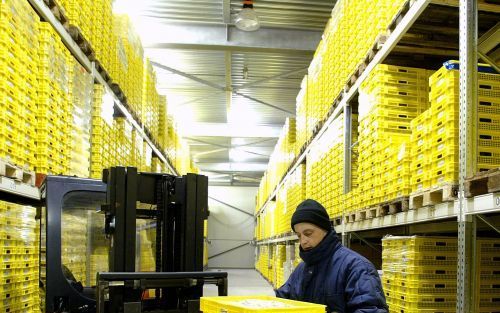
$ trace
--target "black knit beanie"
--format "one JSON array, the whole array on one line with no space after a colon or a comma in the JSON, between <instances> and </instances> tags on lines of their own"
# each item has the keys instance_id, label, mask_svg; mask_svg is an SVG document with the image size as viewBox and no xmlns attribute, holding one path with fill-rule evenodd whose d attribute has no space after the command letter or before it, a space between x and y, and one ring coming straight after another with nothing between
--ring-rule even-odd
<instances>
[{"instance_id":1,"label":"black knit beanie","mask_svg":"<svg viewBox=\"0 0 500 313\"><path fill-rule=\"evenodd\" d=\"M303 222L307 222L315 225L329 232L332 228L327 211L321 204L314 200L310 199L307 199L300 203L297 207L291 219L291 226L294 231L294 225Z\"/></svg>"}]
</instances>

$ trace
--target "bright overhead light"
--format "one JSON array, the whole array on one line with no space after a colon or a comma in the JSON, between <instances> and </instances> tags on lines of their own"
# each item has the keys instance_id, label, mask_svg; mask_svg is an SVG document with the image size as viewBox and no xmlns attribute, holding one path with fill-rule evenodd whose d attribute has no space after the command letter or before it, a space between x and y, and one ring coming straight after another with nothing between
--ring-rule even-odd
<instances>
[{"instance_id":1,"label":"bright overhead light","mask_svg":"<svg viewBox=\"0 0 500 313\"><path fill-rule=\"evenodd\" d=\"M260 24L256 13L253 8L253 0L243 0L243 7L241 11L237 15L235 19L235 24L238 29L245 31L255 31L260 28Z\"/></svg>"}]
</instances>

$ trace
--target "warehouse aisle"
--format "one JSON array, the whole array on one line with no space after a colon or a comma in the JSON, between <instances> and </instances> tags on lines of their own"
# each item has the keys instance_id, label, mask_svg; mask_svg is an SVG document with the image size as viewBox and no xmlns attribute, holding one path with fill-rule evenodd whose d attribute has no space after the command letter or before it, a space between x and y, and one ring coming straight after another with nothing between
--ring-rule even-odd
<instances>
[{"instance_id":1,"label":"warehouse aisle","mask_svg":"<svg viewBox=\"0 0 500 313\"><path fill-rule=\"evenodd\" d=\"M224 271L228 272L228 295L232 296L241 295L269 295L274 296L274 292L272 287L255 269L215 269L209 271ZM209 285L204 287L204 296L217 296L217 286Z\"/></svg>"}]
</instances>

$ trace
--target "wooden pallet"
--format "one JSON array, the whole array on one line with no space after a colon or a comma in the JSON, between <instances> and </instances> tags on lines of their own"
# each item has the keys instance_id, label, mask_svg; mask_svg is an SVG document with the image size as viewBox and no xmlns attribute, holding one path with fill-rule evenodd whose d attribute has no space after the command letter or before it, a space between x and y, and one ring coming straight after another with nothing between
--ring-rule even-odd
<instances>
[{"instance_id":1,"label":"wooden pallet","mask_svg":"<svg viewBox=\"0 0 500 313\"><path fill-rule=\"evenodd\" d=\"M390 215L402 212L408 211L409 209L409 197L405 196L404 196L382 203L380 206L378 210L377 216L381 216Z\"/></svg>"},{"instance_id":2,"label":"wooden pallet","mask_svg":"<svg viewBox=\"0 0 500 313\"><path fill-rule=\"evenodd\" d=\"M410 197L410 209L417 209L423 207L434 205L445 202L453 201L456 200L458 193L458 185L449 183L438 187L434 187L426 190L414 193Z\"/></svg>"},{"instance_id":3,"label":"wooden pallet","mask_svg":"<svg viewBox=\"0 0 500 313\"><path fill-rule=\"evenodd\" d=\"M339 217L334 217L332 220L333 226L338 226L342 224L342 220L343 220L342 216L337 216Z\"/></svg>"},{"instance_id":4,"label":"wooden pallet","mask_svg":"<svg viewBox=\"0 0 500 313\"><path fill-rule=\"evenodd\" d=\"M79 27L74 25L69 24L69 33L72 38L86 56L90 59L95 59L95 54L89 42L83 35Z\"/></svg>"},{"instance_id":5,"label":"wooden pallet","mask_svg":"<svg viewBox=\"0 0 500 313\"><path fill-rule=\"evenodd\" d=\"M496 192L500 191L500 168L496 168L488 171L478 173L471 177L466 179L464 183L465 197L473 197L479 195Z\"/></svg>"},{"instance_id":6,"label":"wooden pallet","mask_svg":"<svg viewBox=\"0 0 500 313\"><path fill-rule=\"evenodd\" d=\"M4 176L23 183L27 184L31 186L35 186L35 172L20 167L13 164L6 160L0 159L0 176Z\"/></svg>"},{"instance_id":7,"label":"wooden pallet","mask_svg":"<svg viewBox=\"0 0 500 313\"><path fill-rule=\"evenodd\" d=\"M69 31L69 21L66 16L64 10L60 7L56 1L52 0L43 0L46 5L50 10L54 16L61 24L66 30L67 31Z\"/></svg>"}]
</instances>

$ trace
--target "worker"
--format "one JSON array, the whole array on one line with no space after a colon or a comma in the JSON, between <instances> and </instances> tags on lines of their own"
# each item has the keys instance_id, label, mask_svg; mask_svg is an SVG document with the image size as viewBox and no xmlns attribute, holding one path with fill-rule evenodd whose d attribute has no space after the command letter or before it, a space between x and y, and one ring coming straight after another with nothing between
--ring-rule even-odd
<instances>
[{"instance_id":1,"label":"worker","mask_svg":"<svg viewBox=\"0 0 500 313\"><path fill-rule=\"evenodd\" d=\"M340 242L334 229L331 225L326 209L315 200L307 199L298 206L291 219L292 230L297 234L300 244L300 256L303 261L298 265L284 285L275 291L277 297L320 304L326 305L327 312L348 313L387 313L388 309L378 273L373 264L361 255L343 246Z\"/></svg>"}]
</instances>

